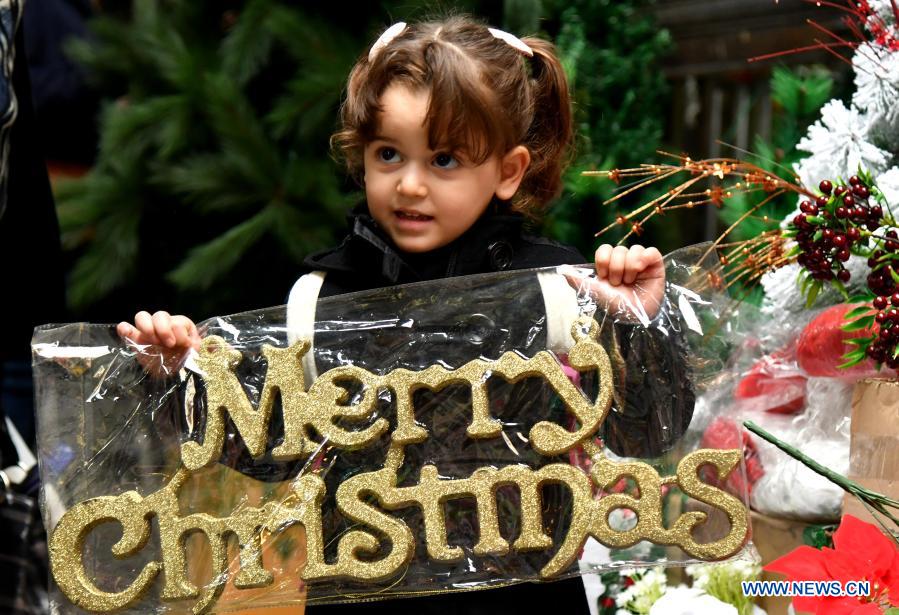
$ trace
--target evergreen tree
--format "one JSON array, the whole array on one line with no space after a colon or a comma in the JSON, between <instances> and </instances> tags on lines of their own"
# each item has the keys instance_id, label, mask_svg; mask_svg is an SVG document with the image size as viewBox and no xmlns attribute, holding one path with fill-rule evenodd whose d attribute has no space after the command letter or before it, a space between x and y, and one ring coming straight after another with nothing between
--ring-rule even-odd
<instances>
[{"instance_id":1,"label":"evergreen tree","mask_svg":"<svg viewBox=\"0 0 899 615\"><path fill-rule=\"evenodd\" d=\"M345 77L361 45L326 19L275 0L249 0L236 8L209 1L135 0L128 20L102 16L93 22L94 40L72 50L108 92L118 95L105 106L98 163L88 176L60 187L60 216L68 246L81 246L70 280L70 300L77 309L93 304L95 313L121 318L126 304L168 308L198 316L283 302L303 255L330 242L353 195L336 164L328 156L328 142Z\"/></svg>"},{"instance_id":2,"label":"evergreen tree","mask_svg":"<svg viewBox=\"0 0 899 615\"><path fill-rule=\"evenodd\" d=\"M611 2L607 0L545 0L544 5L545 29L555 39L571 84L575 106L576 156L566 176L565 191L545 224L547 233L576 246L589 258L598 242L592 235L614 220L612 208L602 208L602 202L614 195L615 185L599 178L581 176L582 171L636 166L653 158L661 145L667 116L668 89L660 64L673 47L667 30L658 28L648 9L654 0L635 0L624 2ZM649 243L667 243L672 248L678 245L676 230L668 242L660 235Z\"/></svg>"}]
</instances>

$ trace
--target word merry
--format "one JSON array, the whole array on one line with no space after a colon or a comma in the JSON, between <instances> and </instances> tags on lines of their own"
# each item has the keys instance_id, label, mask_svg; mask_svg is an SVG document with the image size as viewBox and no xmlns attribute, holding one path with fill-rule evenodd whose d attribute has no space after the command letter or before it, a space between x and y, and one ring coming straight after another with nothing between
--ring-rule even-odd
<instances>
[{"instance_id":1,"label":"word merry","mask_svg":"<svg viewBox=\"0 0 899 615\"><path fill-rule=\"evenodd\" d=\"M396 405L396 430L390 435L393 443L403 445L424 442L429 433L415 421L412 399L415 390L427 388L435 391L452 384L467 384L471 392L472 420L465 433L472 439L496 438L502 433L502 423L490 417L487 381L492 376L501 376L513 383L528 377L541 377L556 391L581 427L573 433L553 423L542 421L532 427L528 438L540 454L554 456L568 451L597 431L608 412L612 396L612 374L608 354L595 340L597 325L592 320L586 332L579 323L572 328L577 342L567 358L571 366L579 371L596 370L601 384L596 400L591 403L566 375L555 356L545 350L528 359L514 352L506 352L497 360L474 360L453 371L437 364L420 371L397 369L381 376L355 365L338 366L319 376L306 391L304 385L301 362L311 343L301 339L286 349L263 345L262 353L268 365L264 384L257 407L253 407L234 371L242 358L241 354L216 335L205 339L196 362L204 374L208 412L202 444L188 440L182 446L182 462L188 470L197 470L220 459L225 433L225 412L229 415L252 457L257 458L265 453L269 423L275 400L280 394L284 419L284 442L271 451L276 460L289 460L314 454L321 446L308 435L311 427L332 446L348 449L362 448L378 440L390 426L386 418L379 418L364 429L350 430L336 425L337 420L370 421L381 390L391 389ZM345 405L349 392L340 382L362 385L362 399L351 405Z\"/></svg>"}]
</instances>

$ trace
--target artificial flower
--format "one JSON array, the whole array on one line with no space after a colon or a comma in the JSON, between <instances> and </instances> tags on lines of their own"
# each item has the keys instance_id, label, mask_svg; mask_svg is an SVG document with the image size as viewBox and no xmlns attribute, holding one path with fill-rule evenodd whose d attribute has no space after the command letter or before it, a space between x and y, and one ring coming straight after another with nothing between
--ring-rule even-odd
<instances>
[{"instance_id":1,"label":"artificial flower","mask_svg":"<svg viewBox=\"0 0 899 615\"><path fill-rule=\"evenodd\" d=\"M753 598L746 596L742 590L741 582L757 580L761 574L761 567L756 561L744 559L738 559L730 562L692 565L686 567L686 573L693 578L692 587L700 590L719 600L736 608L738 615L750 615L754 609Z\"/></svg>"},{"instance_id":2,"label":"artificial flower","mask_svg":"<svg viewBox=\"0 0 899 615\"><path fill-rule=\"evenodd\" d=\"M895 24L895 15L893 7L893 0L867 0L867 3L871 10L876 15L887 24Z\"/></svg>"},{"instance_id":3,"label":"artificial flower","mask_svg":"<svg viewBox=\"0 0 899 615\"><path fill-rule=\"evenodd\" d=\"M667 588L667 579L663 569L652 569L641 574L637 574L631 578L633 582L617 596L616 601L617 605L631 613L645 615L649 614L652 606L665 592Z\"/></svg>"},{"instance_id":4,"label":"artificial flower","mask_svg":"<svg viewBox=\"0 0 899 615\"><path fill-rule=\"evenodd\" d=\"M899 127L899 107L895 103L899 93L899 50L890 50L871 43L864 43L857 48L853 57L854 79L856 90L852 99L852 106L864 112L869 141L894 141L896 132Z\"/></svg>"},{"instance_id":5,"label":"artificial flower","mask_svg":"<svg viewBox=\"0 0 899 615\"><path fill-rule=\"evenodd\" d=\"M773 516L788 517L796 511L801 511L810 518L833 518L839 516L844 494L841 488L794 459L785 459L776 448L763 442L758 442L758 449L765 473L754 485L750 501L752 509ZM808 382L806 411L790 425L772 422L765 427L782 439L795 446L799 446L812 458L829 459L829 465L835 472L846 474L849 469L849 431L845 411L851 404L853 386L830 378L810 378Z\"/></svg>"},{"instance_id":6,"label":"artificial flower","mask_svg":"<svg viewBox=\"0 0 899 615\"><path fill-rule=\"evenodd\" d=\"M743 499L750 493L754 483L764 474L764 470L759 460L755 445L748 433L732 419L720 416L712 421L703 433L700 445L702 448L723 449L741 449L743 453L743 471L732 472L725 480L721 480L716 473L701 470L702 480L719 488L724 488L729 492ZM746 381L745 377L738 387ZM799 400L801 409L803 400Z\"/></svg>"},{"instance_id":7,"label":"artificial flower","mask_svg":"<svg viewBox=\"0 0 899 615\"><path fill-rule=\"evenodd\" d=\"M793 597L793 605L796 610L831 615L872 615L883 612L891 606L899 606L899 548L875 526L864 522L851 515L844 515L841 524L833 536L834 549L819 549L803 546L765 566L763 570L784 574L789 581L838 581L844 584L849 581L868 580L871 585L871 594L866 597L832 597L828 596L808 597Z\"/></svg>"},{"instance_id":8,"label":"artificial flower","mask_svg":"<svg viewBox=\"0 0 899 615\"><path fill-rule=\"evenodd\" d=\"M876 175L885 170L891 154L868 141L868 118L855 107L847 108L839 99L833 99L824 105L821 111L821 118L809 128L808 133L797 145L797 149L813 154L796 165L796 170L804 184L809 187L816 187L821 180L852 175L861 167Z\"/></svg>"},{"instance_id":9,"label":"artificial flower","mask_svg":"<svg viewBox=\"0 0 899 615\"><path fill-rule=\"evenodd\" d=\"M899 52L899 30L897 30L897 23L899 16L899 10L894 0L858 0L858 8L863 16L862 20L870 36L876 44L884 48Z\"/></svg>"},{"instance_id":10,"label":"artificial flower","mask_svg":"<svg viewBox=\"0 0 899 615\"><path fill-rule=\"evenodd\" d=\"M792 338L792 326L785 326L809 315L805 299L799 289L796 280L801 268L797 263L791 263L765 273L760 280L765 293L761 309L762 316L780 319L774 322L785 322L783 329L786 335L780 336L781 332L779 327L773 327L772 335L784 338L778 339L771 338L771 342L776 346L786 345ZM833 287L828 286L822 289L812 307L821 307L839 302L841 296ZM862 264L866 266L866 261L862 259ZM856 277L853 273L853 282Z\"/></svg>"},{"instance_id":11,"label":"artificial flower","mask_svg":"<svg viewBox=\"0 0 899 615\"><path fill-rule=\"evenodd\" d=\"M886 172L880 175L876 178L877 186L881 191L888 204L894 207L899 205L899 167L893 167Z\"/></svg>"},{"instance_id":12,"label":"artificial flower","mask_svg":"<svg viewBox=\"0 0 899 615\"><path fill-rule=\"evenodd\" d=\"M648 615L739 615L735 607L716 598L695 587L678 586L670 589L654 603Z\"/></svg>"}]
</instances>

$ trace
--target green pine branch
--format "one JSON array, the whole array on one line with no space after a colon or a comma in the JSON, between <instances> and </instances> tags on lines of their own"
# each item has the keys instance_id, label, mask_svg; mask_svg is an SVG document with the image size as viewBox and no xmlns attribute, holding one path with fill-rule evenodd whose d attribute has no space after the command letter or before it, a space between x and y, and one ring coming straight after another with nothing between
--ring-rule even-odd
<instances>
[{"instance_id":1,"label":"green pine branch","mask_svg":"<svg viewBox=\"0 0 899 615\"><path fill-rule=\"evenodd\" d=\"M771 80L771 99L781 106L788 115L800 117L814 116L822 106L830 99L834 83L832 79L827 72L813 71L804 75L782 66L773 68Z\"/></svg>"},{"instance_id":2,"label":"green pine branch","mask_svg":"<svg viewBox=\"0 0 899 615\"><path fill-rule=\"evenodd\" d=\"M316 72L312 74L302 74L287 82L285 86L285 92L274 101L271 111L267 115L264 121L271 129L275 138L295 137L302 140L308 139L324 126L335 126L334 110L339 100L343 85L343 79L335 77L335 73L322 73ZM349 71L348 64L344 72Z\"/></svg>"},{"instance_id":3,"label":"green pine branch","mask_svg":"<svg viewBox=\"0 0 899 615\"><path fill-rule=\"evenodd\" d=\"M349 53L351 61L363 50L359 41L352 38L340 28L335 28L333 23L327 23L302 12L286 4L280 4L273 8L267 23L276 40L283 46L288 56L297 61L305 72L316 70L316 67L329 71L343 65ZM346 79L346 70L341 76Z\"/></svg>"},{"instance_id":4,"label":"green pine branch","mask_svg":"<svg viewBox=\"0 0 899 615\"><path fill-rule=\"evenodd\" d=\"M96 224L96 239L90 243L85 253L78 261L70 275L69 292L69 300L75 309L80 309L107 295L127 280L134 270L139 246L138 228L139 218L132 215L126 210L106 216Z\"/></svg>"},{"instance_id":5,"label":"green pine branch","mask_svg":"<svg viewBox=\"0 0 899 615\"><path fill-rule=\"evenodd\" d=\"M248 178L260 184L276 185L281 175L281 153L266 133L257 112L253 109L245 93L241 91L230 77L222 73L212 73L206 75L204 87L207 104L205 112L213 135L224 152L230 159Z\"/></svg>"},{"instance_id":6,"label":"green pine branch","mask_svg":"<svg viewBox=\"0 0 899 615\"><path fill-rule=\"evenodd\" d=\"M153 182L174 194L179 195L188 203L194 205L200 214L213 214L226 211L234 213L253 210L273 197L270 184L261 185L257 182L250 181L230 157L221 153L201 153L181 160L177 165L162 165L154 172Z\"/></svg>"},{"instance_id":7,"label":"green pine branch","mask_svg":"<svg viewBox=\"0 0 899 615\"><path fill-rule=\"evenodd\" d=\"M224 39L220 49L222 71L231 76L237 85L244 86L259 73L269 60L274 41L269 24L274 6L272 0L250 0L240 13L236 24Z\"/></svg>"},{"instance_id":8,"label":"green pine branch","mask_svg":"<svg viewBox=\"0 0 899 615\"><path fill-rule=\"evenodd\" d=\"M168 279L181 289L193 289L202 290L208 288L211 284L225 275L237 264L250 248L268 232L276 220L273 208L269 206L264 208L252 217L234 227L215 239L192 249L182 263L168 275Z\"/></svg>"}]
</instances>

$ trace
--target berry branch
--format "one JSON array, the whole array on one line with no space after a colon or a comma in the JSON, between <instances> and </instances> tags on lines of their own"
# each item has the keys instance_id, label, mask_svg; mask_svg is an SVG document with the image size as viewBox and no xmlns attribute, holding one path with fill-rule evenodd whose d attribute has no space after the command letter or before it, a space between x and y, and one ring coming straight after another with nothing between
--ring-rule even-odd
<instances>
[{"instance_id":1,"label":"berry branch","mask_svg":"<svg viewBox=\"0 0 899 615\"><path fill-rule=\"evenodd\" d=\"M819 184L820 196L801 202L800 213L793 218L785 235L794 239L798 245L792 250L803 269L801 276L802 290L810 306L826 282L834 285L850 303L862 304L849 312L843 329L848 332L868 330L870 336L847 340L854 348L845 354L842 367L851 367L870 358L878 364L878 369L884 364L893 369L899 369L899 235L896 228L896 219L870 174L860 170L846 182L824 180ZM845 264L853 255L865 258L871 271L866 279L867 291L851 298L844 285L852 278Z\"/></svg>"}]
</instances>

